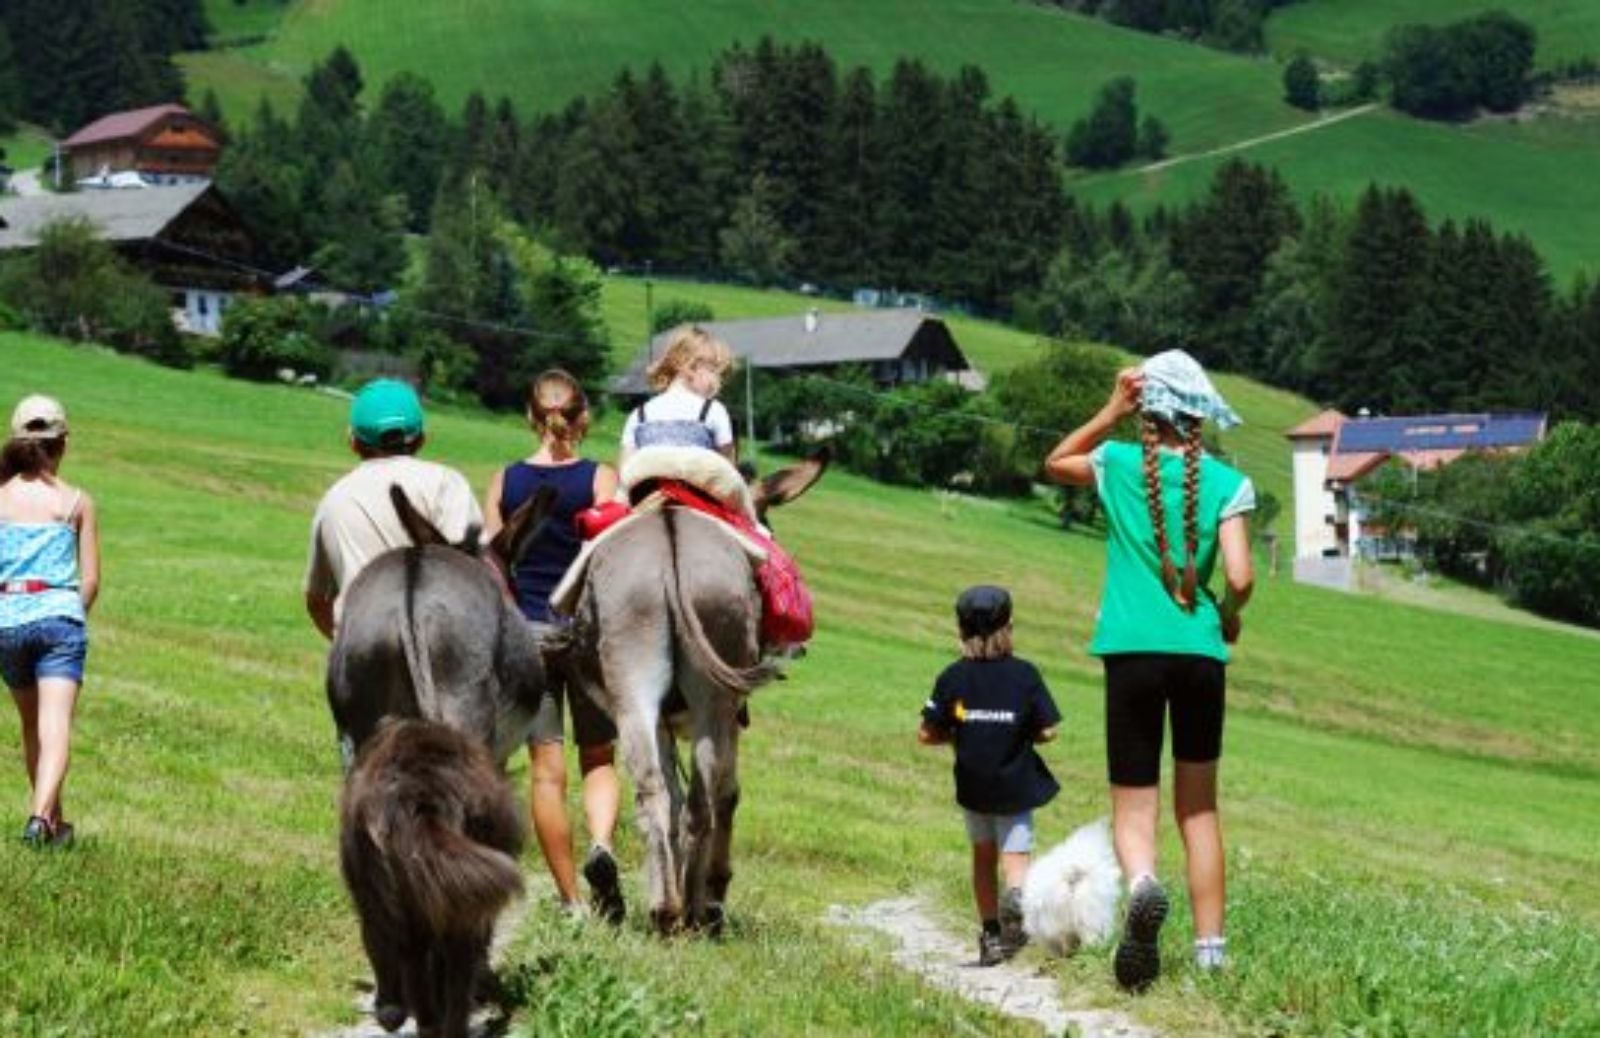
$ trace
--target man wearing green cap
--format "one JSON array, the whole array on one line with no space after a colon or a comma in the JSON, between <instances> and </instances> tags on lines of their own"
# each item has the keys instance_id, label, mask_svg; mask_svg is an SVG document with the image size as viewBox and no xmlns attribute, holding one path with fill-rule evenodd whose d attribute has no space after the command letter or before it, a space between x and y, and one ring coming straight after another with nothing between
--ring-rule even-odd
<instances>
[{"instance_id":1,"label":"man wearing green cap","mask_svg":"<svg viewBox=\"0 0 1600 1038\"><path fill-rule=\"evenodd\" d=\"M390 485L399 485L417 510L453 542L464 538L470 528L482 525L482 515L465 477L454 469L414 457L425 442L423 411L414 389L405 382L381 378L367 384L355 395L350 412L349 444L362 461L329 489L320 503L312 523L308 566L305 581L306 608L315 626L325 637L333 638L341 593L369 561L386 551L411 544L389 497Z\"/></svg>"}]
</instances>

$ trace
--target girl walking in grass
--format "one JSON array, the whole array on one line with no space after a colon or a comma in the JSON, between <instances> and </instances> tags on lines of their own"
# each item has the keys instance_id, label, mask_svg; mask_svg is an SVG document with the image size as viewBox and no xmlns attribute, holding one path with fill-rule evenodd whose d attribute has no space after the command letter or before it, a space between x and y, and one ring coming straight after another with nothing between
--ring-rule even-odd
<instances>
[{"instance_id":1,"label":"girl walking in grass","mask_svg":"<svg viewBox=\"0 0 1600 1038\"><path fill-rule=\"evenodd\" d=\"M1014 955L1025 944L1020 891L1030 863L1034 835L1032 812L1053 799L1060 788L1034 747L1054 738L1061 717L1037 668L1012 653L1011 597L1003 588L981 585L964 590L955 604L963 658L944 668L924 709L917 739L924 745L955 744L956 799L964 811L972 852L972 884L980 920L979 965L995 965Z\"/></svg>"},{"instance_id":2,"label":"girl walking in grass","mask_svg":"<svg viewBox=\"0 0 1600 1038\"><path fill-rule=\"evenodd\" d=\"M1195 962L1204 970L1224 963L1225 865L1217 802L1217 780L1223 730L1227 649L1240 635L1240 614L1254 587L1246 521L1256 502L1251 480L1201 449L1201 424L1208 417L1224 429L1240 422L1193 359L1174 349L1120 373L1106 406L1052 450L1045 465L1048 476L1061 484L1096 486L1108 522L1106 583L1090 652L1102 657L1105 675L1106 737L1115 849L1130 890L1127 912L1114 963L1117 982L1132 991L1145 989L1160 972L1157 937L1168 911L1167 895L1156 877L1156 836L1164 727L1171 717L1174 809L1185 852L1195 934ZM1134 415L1140 422L1139 444L1108 440L1116 425ZM1220 553L1225 579L1223 598L1217 602L1208 586Z\"/></svg>"},{"instance_id":3,"label":"girl walking in grass","mask_svg":"<svg viewBox=\"0 0 1600 1038\"><path fill-rule=\"evenodd\" d=\"M72 719L83 676L88 643L85 620L100 587L98 534L93 502L87 494L59 478L58 471L67 446L67 416L60 403L46 396L30 396L19 403L11 419L10 438L0 454L0 669L20 715L31 798L30 814L22 831L22 840L33 847L66 846L73 840L73 827L63 819L61 793L68 768Z\"/></svg>"},{"instance_id":4,"label":"girl walking in grass","mask_svg":"<svg viewBox=\"0 0 1600 1038\"><path fill-rule=\"evenodd\" d=\"M486 539L494 537L510 516L545 485L558 492L545 533L535 541L514 575L516 599L525 617L541 632L551 631L556 621L549 598L581 548L575 517L596 504L612 500L618 481L613 468L581 457L577 452L591 421L585 393L574 377L556 368L539 375L530 387L526 418L539 443L536 452L493 476L485 501ZM566 809L567 774L563 743L563 699L571 710L574 739L578 746L585 810L592 844L583 868L596 912L612 922L622 922L625 911L612 844L619 811L620 787L614 761L615 726L591 700L579 682L552 671L549 694L542 700L529 743L531 766L530 802L534 830L563 903L577 903L576 871L571 828Z\"/></svg>"}]
</instances>

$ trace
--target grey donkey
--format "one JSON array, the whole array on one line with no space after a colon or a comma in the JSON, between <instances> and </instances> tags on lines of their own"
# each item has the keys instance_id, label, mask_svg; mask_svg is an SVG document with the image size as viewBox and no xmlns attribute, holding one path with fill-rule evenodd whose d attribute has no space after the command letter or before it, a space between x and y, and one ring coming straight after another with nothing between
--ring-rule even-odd
<instances>
[{"instance_id":1,"label":"grey donkey","mask_svg":"<svg viewBox=\"0 0 1600 1038\"><path fill-rule=\"evenodd\" d=\"M541 645L509 596L504 575L539 534L555 499L553 491L543 490L512 516L489 547L489 559L481 558L475 529L459 544L452 545L412 506L398 486L391 488L391 499L415 546L386 552L367 565L344 592L342 615L328 661L326 692L339 733L360 749L385 717L420 718L442 722L482 742L501 766L524 741L547 686Z\"/></svg>"},{"instance_id":2,"label":"grey donkey","mask_svg":"<svg viewBox=\"0 0 1600 1038\"><path fill-rule=\"evenodd\" d=\"M616 722L624 762L635 785L637 822L645 840L647 887L652 924L666 934L684 925L719 932L731 876L730 849L733 822L739 800L738 765L739 714L748 693L777 676L775 664L762 658L759 631L762 607L750 558L719 521L690 510L671 507L635 519L596 545L569 629L562 634L559 649L589 694ZM758 511L793 500L817 482L829 462L826 452L763 479L751 487ZM678 778L675 733L686 734L691 746L688 796Z\"/></svg>"}]
</instances>

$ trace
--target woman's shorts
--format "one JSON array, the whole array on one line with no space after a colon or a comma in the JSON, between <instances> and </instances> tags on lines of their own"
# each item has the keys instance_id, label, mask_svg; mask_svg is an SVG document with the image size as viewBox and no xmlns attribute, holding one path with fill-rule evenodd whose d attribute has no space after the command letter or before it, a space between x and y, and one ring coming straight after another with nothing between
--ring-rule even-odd
<instances>
[{"instance_id":1,"label":"woman's shorts","mask_svg":"<svg viewBox=\"0 0 1600 1038\"><path fill-rule=\"evenodd\" d=\"M991 814L967 810L964 817L970 842L974 844L995 843L1004 853L1031 853L1034 841L1032 810L1010 815Z\"/></svg>"},{"instance_id":2,"label":"woman's shorts","mask_svg":"<svg viewBox=\"0 0 1600 1038\"><path fill-rule=\"evenodd\" d=\"M548 670L547 674L548 688L536 713L529 741L535 744L559 743L564 741L563 703L570 707L574 741L580 747L604 746L616 741L617 731L613 722L593 701L580 682L557 670ZM536 634L541 635L556 628L552 625L530 620Z\"/></svg>"},{"instance_id":3,"label":"woman's shorts","mask_svg":"<svg viewBox=\"0 0 1600 1038\"><path fill-rule=\"evenodd\" d=\"M40 679L66 679L82 683L88 647L87 631L83 622L63 617L49 617L14 627L0 628L0 672L7 686L13 689L34 687Z\"/></svg>"},{"instance_id":4,"label":"woman's shorts","mask_svg":"<svg viewBox=\"0 0 1600 1038\"><path fill-rule=\"evenodd\" d=\"M1205 764L1221 757L1225 701L1226 669L1222 662L1207 656L1170 654L1131 653L1106 655L1103 659L1106 678L1105 714L1108 773L1111 785L1139 787L1159 785L1165 723L1170 712L1174 760Z\"/></svg>"}]
</instances>

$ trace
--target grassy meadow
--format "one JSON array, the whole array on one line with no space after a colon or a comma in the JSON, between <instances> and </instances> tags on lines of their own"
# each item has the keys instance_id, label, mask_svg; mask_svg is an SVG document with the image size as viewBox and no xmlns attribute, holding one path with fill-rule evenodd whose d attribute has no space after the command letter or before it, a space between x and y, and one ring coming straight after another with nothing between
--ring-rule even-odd
<instances>
[{"instance_id":1,"label":"grassy meadow","mask_svg":"<svg viewBox=\"0 0 1600 1038\"><path fill-rule=\"evenodd\" d=\"M161 369L102 351L11 333L0 336L0 401L44 388L64 398L75 430L65 472L97 495L107 568L65 803L81 837L71 852L37 854L0 839L0 1033L22 1035L302 1034L350 1022L353 987L366 970L335 862L336 757L319 680L324 648L301 613L299 587L308 518L321 491L352 462L341 444L347 404L325 394ZM1170 973L1143 999L1116 993L1103 951L1053 963L1030 950L1027 961L1059 975L1069 1005L1117 1008L1169 1033L1582 1035L1600 1030L1600 780L1600 717L1587 676L1600 672L1600 640L1551 625L1535 627L1298 587L1264 576L1233 668L1224 799L1230 851L1232 969L1202 978L1186 965L1189 924L1181 902L1163 937ZM777 521L816 592L819 634L788 680L758 694L744 750L730 933L723 942L654 940L636 913L619 934L562 920L540 892L510 956L510 984L524 1005L513 1033L911 1035L1028 1033L1027 1029L924 987L890 965L881 948L823 922L828 906L920 893L957 933L971 929L964 838L953 806L947 754L914 745L915 712L952 646L950 604L958 588L981 579L1007 583L1016 595L1019 652L1040 664L1066 718L1063 738L1044 751L1064 790L1038 819L1045 845L1104 810L1098 667L1086 656L1104 550L1095 533L1062 534L1041 503L969 500L882 486L837 471ZM435 408L427 454L462 467L476 486L528 444L515 419ZM26 814L16 719L0 718L0 772L16 828ZM1270 425L1258 407L1285 402L1226 386L1248 422ZM1181 889L1180 856L1165 824L1162 875ZM639 846L628 829L620 846L634 899ZM596 450L607 454L617 432L614 414L596 432ZM614 313L630 308L626 283L607 292Z\"/></svg>"}]
</instances>

